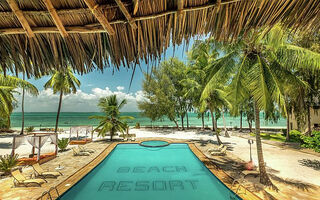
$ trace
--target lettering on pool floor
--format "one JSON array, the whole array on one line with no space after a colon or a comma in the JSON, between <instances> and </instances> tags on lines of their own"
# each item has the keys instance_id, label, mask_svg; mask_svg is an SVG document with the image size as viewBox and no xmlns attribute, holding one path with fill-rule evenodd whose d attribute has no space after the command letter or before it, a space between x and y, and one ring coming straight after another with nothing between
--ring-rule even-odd
<instances>
[{"instance_id":1,"label":"lettering on pool floor","mask_svg":"<svg viewBox=\"0 0 320 200\"><path fill-rule=\"evenodd\" d=\"M141 166L129 167L125 166L123 167L119 167L116 172L119 173L168 173L177 172L175 173L187 172L187 168L184 166L162 166L164 167L153 166L149 167Z\"/></svg>"},{"instance_id":2,"label":"lettering on pool floor","mask_svg":"<svg viewBox=\"0 0 320 200\"><path fill-rule=\"evenodd\" d=\"M196 191L197 187L198 180L172 180L168 181L160 180L157 180L153 181L106 181L102 182L98 190L99 192L104 191L122 191L120 192L127 191L147 191L151 190L156 191L167 191L184 190L188 190L192 189Z\"/></svg>"}]
</instances>

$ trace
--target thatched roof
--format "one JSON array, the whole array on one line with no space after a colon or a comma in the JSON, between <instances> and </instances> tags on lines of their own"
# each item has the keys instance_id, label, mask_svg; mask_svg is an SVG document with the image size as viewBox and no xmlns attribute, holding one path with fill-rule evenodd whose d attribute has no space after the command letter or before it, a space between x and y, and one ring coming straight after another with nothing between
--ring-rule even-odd
<instances>
[{"instance_id":1,"label":"thatched roof","mask_svg":"<svg viewBox=\"0 0 320 200\"><path fill-rule=\"evenodd\" d=\"M148 61L158 57L171 43L180 44L183 40L199 34L212 34L218 39L234 38L252 28L258 28L262 26L270 26L280 22L289 27L318 30L320 26L320 0L202 0L58 0L0 0L0 63L3 69L16 71L23 68L25 62L27 74L38 75L42 72L48 72L50 69L64 67L69 64L80 73L84 73L96 68L102 69L111 65L118 66L123 65L127 67L141 59Z\"/></svg>"}]
</instances>

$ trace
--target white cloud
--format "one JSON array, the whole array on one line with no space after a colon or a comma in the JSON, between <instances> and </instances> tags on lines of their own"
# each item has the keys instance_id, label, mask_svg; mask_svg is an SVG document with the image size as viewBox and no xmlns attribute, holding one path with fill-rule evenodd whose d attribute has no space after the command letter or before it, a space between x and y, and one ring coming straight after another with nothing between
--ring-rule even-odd
<instances>
[{"instance_id":1,"label":"white cloud","mask_svg":"<svg viewBox=\"0 0 320 200\"><path fill-rule=\"evenodd\" d=\"M124 87L122 86L118 86L116 87L118 91L120 91L124 90Z\"/></svg>"},{"instance_id":2,"label":"white cloud","mask_svg":"<svg viewBox=\"0 0 320 200\"><path fill-rule=\"evenodd\" d=\"M99 88L93 88L91 93L87 93L80 90L78 90L76 94L70 94L63 96L62 107L62 112L96 112L100 110L97 105L99 98L104 97L111 95L116 94L119 99L127 99L127 103L122 110L124 112L132 112L139 111L137 105L137 101L142 101L144 98L142 91L138 91L134 93L127 93L123 92L124 87L118 86L116 91L112 91L107 87L103 89ZM59 94L53 94L53 89L48 89L46 90L42 90L37 97L32 96L28 94L25 95L25 112L56 112L57 110L59 99ZM20 105L21 99L21 95L14 95L18 101L18 105L19 107L14 110L18 112L21 111Z\"/></svg>"}]
</instances>

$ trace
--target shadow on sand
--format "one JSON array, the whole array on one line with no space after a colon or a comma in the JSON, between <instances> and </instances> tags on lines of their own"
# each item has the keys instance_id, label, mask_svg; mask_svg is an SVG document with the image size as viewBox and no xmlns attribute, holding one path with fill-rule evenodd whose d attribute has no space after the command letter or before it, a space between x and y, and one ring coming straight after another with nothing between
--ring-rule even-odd
<instances>
[{"instance_id":1,"label":"shadow on sand","mask_svg":"<svg viewBox=\"0 0 320 200\"><path fill-rule=\"evenodd\" d=\"M314 160L308 159L301 159L303 160L299 160L297 161L301 164L300 165L308 167L313 169L316 170L320 171L320 162L319 160L315 160L314 158Z\"/></svg>"}]
</instances>

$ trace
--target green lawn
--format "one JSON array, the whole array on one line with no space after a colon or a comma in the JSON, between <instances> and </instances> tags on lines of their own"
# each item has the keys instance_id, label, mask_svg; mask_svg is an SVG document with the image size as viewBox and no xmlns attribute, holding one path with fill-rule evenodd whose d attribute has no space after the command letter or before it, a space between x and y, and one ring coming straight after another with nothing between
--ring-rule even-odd
<instances>
[{"instance_id":1,"label":"green lawn","mask_svg":"<svg viewBox=\"0 0 320 200\"><path fill-rule=\"evenodd\" d=\"M285 136L284 136L280 133L261 133L261 138L265 139L266 140L271 140L276 141L285 142L286 138ZM255 136L255 133L250 133L251 136Z\"/></svg>"}]
</instances>

